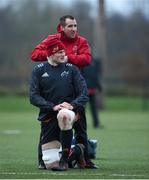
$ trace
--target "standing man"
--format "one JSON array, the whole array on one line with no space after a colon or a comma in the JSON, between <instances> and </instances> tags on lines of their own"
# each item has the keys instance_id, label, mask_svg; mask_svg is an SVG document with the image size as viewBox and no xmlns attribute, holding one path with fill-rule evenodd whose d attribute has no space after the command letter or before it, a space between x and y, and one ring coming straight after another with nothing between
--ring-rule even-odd
<instances>
[{"instance_id":1,"label":"standing man","mask_svg":"<svg viewBox=\"0 0 149 180\"><path fill-rule=\"evenodd\" d=\"M65 50L64 46L60 40L54 39L50 39L47 51L47 56L48 62L42 63L36 66L35 67L32 74L30 86L30 101L33 105L38 107L40 110L38 119L41 123L41 141L40 141L42 148L43 159L45 163L47 169L50 169L58 171L64 171L68 169L68 160L70 152L71 144L73 135L72 126L79 121L77 114L79 114L81 109L84 109L85 105L88 100L87 92L87 88L85 80L80 73L79 69L75 66L71 64L65 62ZM59 162L59 157L58 152L60 147L60 143L62 148L62 154ZM85 162L81 165L84 169Z\"/></svg>"},{"instance_id":2,"label":"standing man","mask_svg":"<svg viewBox=\"0 0 149 180\"><path fill-rule=\"evenodd\" d=\"M31 59L36 62L41 61L46 61L48 56L47 51L48 46L49 48L49 41L54 38L58 39L65 45L66 51L65 61L73 64L79 67L80 69L84 67L89 64L90 64L91 60L91 55L88 43L86 39L78 34L77 29L77 24L76 20L73 16L69 15L67 15L60 18L60 22L57 28L58 33L53 35L49 35L48 37L35 47L31 54ZM74 126L75 130L76 142L84 144L86 150L85 154L86 162L86 168L97 168L97 166L92 162L91 161L88 156L87 143L87 125L86 120L85 111L83 108L81 114L81 120ZM42 167L42 166L39 165L42 165L40 162L38 167ZM39 161L41 160L41 154L39 157ZM40 144L39 146L39 153L40 151Z\"/></svg>"},{"instance_id":3,"label":"standing man","mask_svg":"<svg viewBox=\"0 0 149 180\"><path fill-rule=\"evenodd\" d=\"M84 68L83 69L82 73L86 81L88 89L89 102L92 118L92 123L94 128L100 128L102 127L98 113L97 100L96 98L97 94L97 90L100 94L102 91L102 87L100 79L101 79L101 63L100 59L93 58L91 64L87 66Z\"/></svg>"}]
</instances>

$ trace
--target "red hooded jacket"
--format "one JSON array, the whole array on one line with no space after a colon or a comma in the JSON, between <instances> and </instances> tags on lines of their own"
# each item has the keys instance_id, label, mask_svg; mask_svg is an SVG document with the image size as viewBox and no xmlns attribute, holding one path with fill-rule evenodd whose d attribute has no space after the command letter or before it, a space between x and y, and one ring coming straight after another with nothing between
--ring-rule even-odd
<instances>
[{"instance_id":1,"label":"red hooded jacket","mask_svg":"<svg viewBox=\"0 0 149 180\"><path fill-rule=\"evenodd\" d=\"M59 33L58 34L50 35L48 37L35 47L35 48L31 53L31 59L36 62L39 61L46 61L47 59L47 49L49 40L50 40L53 38L57 38L65 45L66 49L66 54L68 58L68 62L73 64L79 67L80 68L85 66L89 64L90 64L91 59L91 55L89 46L87 41L84 37L80 36L77 34L75 38L73 39L68 38L64 35L63 30L62 32L59 25L57 29Z\"/></svg>"}]
</instances>

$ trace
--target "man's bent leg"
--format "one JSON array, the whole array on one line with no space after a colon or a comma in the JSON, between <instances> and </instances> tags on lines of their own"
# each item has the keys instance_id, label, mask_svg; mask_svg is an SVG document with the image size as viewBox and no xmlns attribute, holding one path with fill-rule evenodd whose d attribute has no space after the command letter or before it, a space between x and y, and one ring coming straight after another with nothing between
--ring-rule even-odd
<instances>
[{"instance_id":1,"label":"man's bent leg","mask_svg":"<svg viewBox=\"0 0 149 180\"><path fill-rule=\"evenodd\" d=\"M60 132L60 139L62 147L62 154L59 165L59 168L54 168L51 170L60 171L64 171L68 169L68 159L71 146L72 138L73 136L72 125L75 118L75 113L72 111L67 109L63 109L61 110L60 110L57 116L59 126L61 131Z\"/></svg>"},{"instance_id":2,"label":"man's bent leg","mask_svg":"<svg viewBox=\"0 0 149 180\"><path fill-rule=\"evenodd\" d=\"M78 120L78 121L74 123L75 135L76 143L82 143L85 147L84 154L86 163L85 167L88 168L94 169L98 167L90 160L88 152L88 143L87 128L86 117L85 113L85 109L81 108L83 109L79 110L80 116L80 120Z\"/></svg>"},{"instance_id":3,"label":"man's bent leg","mask_svg":"<svg viewBox=\"0 0 149 180\"><path fill-rule=\"evenodd\" d=\"M44 170L45 168L46 170L46 167L43 160L42 159L42 149L41 145L42 147L41 142L41 138L42 136L40 132L40 135L38 147L38 169Z\"/></svg>"},{"instance_id":4,"label":"man's bent leg","mask_svg":"<svg viewBox=\"0 0 149 180\"><path fill-rule=\"evenodd\" d=\"M60 147L60 128L59 130L57 119L55 114L55 118L53 115L53 118L48 121L42 121L41 124L41 136L42 152L43 155L42 158L43 159L46 166L46 168L48 168L49 170L50 166L49 163L51 163L51 159L48 159L52 157L51 156L47 154L54 152L50 149L56 149L55 154L57 154L58 150ZM58 157L58 156L59 155L55 156ZM54 161L56 161L55 158Z\"/></svg>"},{"instance_id":5,"label":"man's bent leg","mask_svg":"<svg viewBox=\"0 0 149 180\"><path fill-rule=\"evenodd\" d=\"M42 158L46 167L46 169L50 169L56 167L58 167L60 158L59 153L60 146L60 142L55 140L55 141L50 142L42 145L42 152L43 156Z\"/></svg>"}]
</instances>

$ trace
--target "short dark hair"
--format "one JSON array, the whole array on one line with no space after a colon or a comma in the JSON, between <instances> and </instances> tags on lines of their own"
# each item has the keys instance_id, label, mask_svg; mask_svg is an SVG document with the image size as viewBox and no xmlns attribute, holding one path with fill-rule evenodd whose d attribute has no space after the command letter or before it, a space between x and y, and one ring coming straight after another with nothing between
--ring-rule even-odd
<instances>
[{"instance_id":1,"label":"short dark hair","mask_svg":"<svg viewBox=\"0 0 149 180\"><path fill-rule=\"evenodd\" d=\"M62 27L63 25L63 28L66 24L66 22L65 22L67 18L72 20L76 19L71 15L64 15L66 16L62 16L59 20Z\"/></svg>"}]
</instances>

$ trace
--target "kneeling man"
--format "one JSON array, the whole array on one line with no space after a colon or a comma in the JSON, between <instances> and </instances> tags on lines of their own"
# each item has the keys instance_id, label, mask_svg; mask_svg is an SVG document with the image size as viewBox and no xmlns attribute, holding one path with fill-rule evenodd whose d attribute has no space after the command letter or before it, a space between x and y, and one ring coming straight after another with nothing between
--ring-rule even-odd
<instances>
[{"instance_id":1,"label":"kneeling man","mask_svg":"<svg viewBox=\"0 0 149 180\"><path fill-rule=\"evenodd\" d=\"M68 170L68 162L73 134L73 129L72 131L73 124L79 122L79 113L85 105L88 100L86 83L80 72L77 67L71 64L65 62L65 48L63 44L58 39L54 38L49 42L48 48L46 49L47 53L47 57L48 61L40 64L36 66L33 70L30 83L30 100L31 104L40 108L39 116L38 119L41 123L41 139L43 159L47 169L60 170ZM62 149L61 157L59 157L59 151L60 145Z\"/></svg>"}]
</instances>

